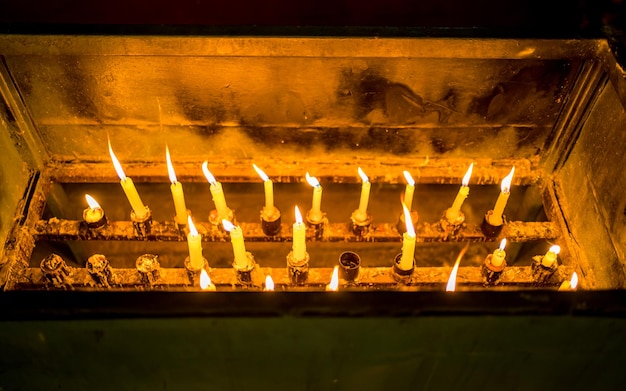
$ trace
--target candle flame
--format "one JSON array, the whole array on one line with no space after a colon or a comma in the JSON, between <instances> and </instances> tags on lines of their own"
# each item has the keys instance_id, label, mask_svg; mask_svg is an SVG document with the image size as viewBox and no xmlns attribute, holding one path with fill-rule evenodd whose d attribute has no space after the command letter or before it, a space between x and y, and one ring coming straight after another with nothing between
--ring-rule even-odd
<instances>
[{"instance_id":1,"label":"candle flame","mask_svg":"<svg viewBox=\"0 0 626 391\"><path fill-rule=\"evenodd\" d=\"M403 171L404 176L406 180L409 185L413 186L415 185L415 181L409 172L405 170L406 171Z\"/></svg>"},{"instance_id":2,"label":"candle flame","mask_svg":"<svg viewBox=\"0 0 626 391\"><path fill-rule=\"evenodd\" d=\"M204 161L202 165L202 169L205 176L209 183L213 185L213 184L217 183L216 179L215 178L209 170L208 167L208 161Z\"/></svg>"},{"instance_id":3,"label":"candle flame","mask_svg":"<svg viewBox=\"0 0 626 391\"><path fill-rule=\"evenodd\" d=\"M456 282L459 265L462 258L469 247L469 243L467 243L463 249L460 252L456 260L451 273L447 284L446 291L455 291L456 287Z\"/></svg>"},{"instance_id":4,"label":"candle flame","mask_svg":"<svg viewBox=\"0 0 626 391\"><path fill-rule=\"evenodd\" d=\"M337 291L338 289L339 283L338 270L338 266L335 266L332 275L331 280L328 286L327 285L327 290L332 291Z\"/></svg>"},{"instance_id":5,"label":"candle flame","mask_svg":"<svg viewBox=\"0 0 626 391\"><path fill-rule=\"evenodd\" d=\"M171 161L171 158L168 146L166 144L166 157L168 173L170 181L173 184L177 182L177 178Z\"/></svg>"},{"instance_id":6,"label":"candle flame","mask_svg":"<svg viewBox=\"0 0 626 391\"><path fill-rule=\"evenodd\" d=\"M571 278L570 283L570 288L571 290L575 290L578 284L578 276L576 272L574 272Z\"/></svg>"},{"instance_id":7,"label":"candle flame","mask_svg":"<svg viewBox=\"0 0 626 391\"><path fill-rule=\"evenodd\" d=\"M260 169L256 164L253 164L253 166L255 170L264 182L269 180L269 178L265 173L265 172Z\"/></svg>"},{"instance_id":8,"label":"candle flame","mask_svg":"<svg viewBox=\"0 0 626 391\"><path fill-rule=\"evenodd\" d=\"M301 224L303 223L303 221L301 213L298 207L299 206L295 206L295 217L296 223Z\"/></svg>"},{"instance_id":9,"label":"candle flame","mask_svg":"<svg viewBox=\"0 0 626 391\"><path fill-rule=\"evenodd\" d=\"M271 276L269 275L267 275L265 281L265 291L274 291L275 285L274 287L274 282Z\"/></svg>"},{"instance_id":10,"label":"candle flame","mask_svg":"<svg viewBox=\"0 0 626 391\"><path fill-rule=\"evenodd\" d=\"M202 269L201 271L200 278L200 288L203 290L207 290L212 283L209 274L205 271L207 270Z\"/></svg>"},{"instance_id":11,"label":"candle flame","mask_svg":"<svg viewBox=\"0 0 626 391\"><path fill-rule=\"evenodd\" d=\"M466 187L470 184L469 183L473 168L473 163L471 163L462 181L462 185Z\"/></svg>"},{"instance_id":12,"label":"candle flame","mask_svg":"<svg viewBox=\"0 0 626 391\"><path fill-rule=\"evenodd\" d=\"M554 245L550 247L549 251L555 254L559 254L561 249L560 246L556 245Z\"/></svg>"},{"instance_id":13,"label":"candle flame","mask_svg":"<svg viewBox=\"0 0 626 391\"><path fill-rule=\"evenodd\" d=\"M111 158L117 174L120 179L121 180L125 180L126 176L120 163L113 152L111 144L110 139L108 139L108 145Z\"/></svg>"},{"instance_id":14,"label":"candle flame","mask_svg":"<svg viewBox=\"0 0 626 391\"><path fill-rule=\"evenodd\" d=\"M225 219L223 219L222 222L224 229L229 232L236 227L234 225L229 221Z\"/></svg>"},{"instance_id":15,"label":"candle flame","mask_svg":"<svg viewBox=\"0 0 626 391\"><path fill-rule=\"evenodd\" d=\"M506 238L502 239L500 243L499 248L500 251L504 251L504 250L506 246L507 242Z\"/></svg>"},{"instance_id":16,"label":"candle flame","mask_svg":"<svg viewBox=\"0 0 626 391\"><path fill-rule=\"evenodd\" d=\"M319 180L315 177L310 176L308 172L306 172L306 179L309 184L313 187L319 187L320 185L320 184Z\"/></svg>"},{"instance_id":17,"label":"candle flame","mask_svg":"<svg viewBox=\"0 0 626 391\"><path fill-rule=\"evenodd\" d=\"M404 214L407 234L412 237L415 237L416 235L411 217L411 213L410 212L404 203L402 203Z\"/></svg>"},{"instance_id":18,"label":"candle flame","mask_svg":"<svg viewBox=\"0 0 626 391\"><path fill-rule=\"evenodd\" d=\"M188 222L189 232L192 236L196 236L199 235L197 230L192 220L191 215L188 215Z\"/></svg>"},{"instance_id":19,"label":"candle flame","mask_svg":"<svg viewBox=\"0 0 626 391\"><path fill-rule=\"evenodd\" d=\"M501 185L501 191L504 193L509 193L510 191L511 184L514 173L515 167L513 167L508 175L504 178L503 179Z\"/></svg>"},{"instance_id":20,"label":"candle flame","mask_svg":"<svg viewBox=\"0 0 626 391\"><path fill-rule=\"evenodd\" d=\"M358 173L364 183L369 182L369 179L362 169L359 166L358 169Z\"/></svg>"},{"instance_id":21,"label":"candle flame","mask_svg":"<svg viewBox=\"0 0 626 391\"><path fill-rule=\"evenodd\" d=\"M85 194L85 197L90 209L92 209L101 208L101 207L97 201L91 196L89 194Z\"/></svg>"}]
</instances>

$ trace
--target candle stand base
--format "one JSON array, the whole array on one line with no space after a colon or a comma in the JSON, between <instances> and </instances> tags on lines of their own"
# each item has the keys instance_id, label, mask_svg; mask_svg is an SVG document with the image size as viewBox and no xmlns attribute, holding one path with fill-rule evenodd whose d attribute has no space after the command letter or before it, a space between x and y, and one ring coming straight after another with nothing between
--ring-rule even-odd
<instances>
[{"instance_id":1,"label":"candle stand base","mask_svg":"<svg viewBox=\"0 0 626 391\"><path fill-rule=\"evenodd\" d=\"M45 285L52 284L55 288L72 289L72 285L70 277L70 271L65 261L57 254L51 254L43 259L40 264L40 268L46 279L47 284Z\"/></svg>"},{"instance_id":2,"label":"candle stand base","mask_svg":"<svg viewBox=\"0 0 626 391\"><path fill-rule=\"evenodd\" d=\"M402 257L402 253L400 253L395 256L391 270L391 274L394 280L399 283L406 284L410 283L413 275L414 269L415 259L413 262L413 266L408 270L404 270L399 267L400 261Z\"/></svg>"},{"instance_id":3,"label":"candle stand base","mask_svg":"<svg viewBox=\"0 0 626 391\"><path fill-rule=\"evenodd\" d=\"M365 237L369 233L371 226L373 218L369 213L364 216L362 216L357 208L352 214L351 217L350 228L353 233L357 238L361 238Z\"/></svg>"},{"instance_id":4,"label":"candle stand base","mask_svg":"<svg viewBox=\"0 0 626 391\"><path fill-rule=\"evenodd\" d=\"M329 223L325 213L323 213L319 216L313 216L312 211L310 209L305 218L305 223L307 227L313 230L315 239L318 240L323 240L324 235L325 226Z\"/></svg>"},{"instance_id":5,"label":"candle stand base","mask_svg":"<svg viewBox=\"0 0 626 391\"><path fill-rule=\"evenodd\" d=\"M138 257L136 261L136 268L140 275L141 281L145 286L149 288L156 284L157 281L160 277L160 264L158 260L158 255L150 254L143 254Z\"/></svg>"},{"instance_id":6,"label":"candle stand base","mask_svg":"<svg viewBox=\"0 0 626 391\"><path fill-rule=\"evenodd\" d=\"M493 255L489 254L486 258L484 262L481 267L481 274L483 278L483 284L486 286L492 286L498 284L502 273L506 267L506 260L499 266L494 266L491 262Z\"/></svg>"},{"instance_id":7,"label":"candle stand base","mask_svg":"<svg viewBox=\"0 0 626 391\"><path fill-rule=\"evenodd\" d=\"M303 285L307 281L309 273L309 262L310 258L308 253L305 251L305 258L301 260L296 260L293 256L293 251L287 255L287 269L289 278L291 283L295 285Z\"/></svg>"},{"instance_id":8,"label":"candle stand base","mask_svg":"<svg viewBox=\"0 0 626 391\"><path fill-rule=\"evenodd\" d=\"M460 211L456 213L451 213L451 209L447 209L440 221L440 228L449 236L456 236L460 230L464 226L465 218L464 213Z\"/></svg>"},{"instance_id":9,"label":"candle stand base","mask_svg":"<svg viewBox=\"0 0 626 391\"><path fill-rule=\"evenodd\" d=\"M208 218L209 222L223 232L228 232L223 228L222 220L229 220L232 224L236 225L235 216L233 210L229 209L228 210L227 216L219 216L218 212L214 208L209 214Z\"/></svg>"},{"instance_id":10,"label":"candle stand base","mask_svg":"<svg viewBox=\"0 0 626 391\"><path fill-rule=\"evenodd\" d=\"M354 282L357 278L359 274L361 261L359 255L353 252L349 251L345 251L340 255L339 260L339 276L347 282L350 283Z\"/></svg>"},{"instance_id":11,"label":"candle stand base","mask_svg":"<svg viewBox=\"0 0 626 391\"><path fill-rule=\"evenodd\" d=\"M486 237L491 238L495 238L499 236L504 226L504 224L497 225L493 225L489 222L493 214L493 210L489 210L485 215L481 225L481 230ZM503 220L504 222L504 217Z\"/></svg>"},{"instance_id":12,"label":"candle stand base","mask_svg":"<svg viewBox=\"0 0 626 391\"><path fill-rule=\"evenodd\" d=\"M551 267L547 267L542 264L543 255L534 256L531 265L531 270L532 276L535 282L539 284L544 284L550 282L551 278L555 275L556 270L558 269L558 265L556 260Z\"/></svg>"},{"instance_id":13,"label":"candle stand base","mask_svg":"<svg viewBox=\"0 0 626 391\"><path fill-rule=\"evenodd\" d=\"M99 220L95 221L88 221L86 218L87 213L88 209L84 209L86 210L83 213L83 220L82 224L83 224L89 229L96 229L101 228L108 224L108 220L106 216L103 211L102 217Z\"/></svg>"},{"instance_id":14,"label":"candle stand base","mask_svg":"<svg viewBox=\"0 0 626 391\"><path fill-rule=\"evenodd\" d=\"M210 269L208 262L203 256L203 266L198 269L193 269L190 261L190 257L188 256L184 260L184 265L190 285L194 287L200 286L200 276L203 269L208 273Z\"/></svg>"},{"instance_id":15,"label":"candle stand base","mask_svg":"<svg viewBox=\"0 0 626 391\"><path fill-rule=\"evenodd\" d=\"M113 271L108 260L105 255L99 254L94 254L88 258L86 264L86 268L88 273L92 279L96 286L104 288L110 288L115 282Z\"/></svg>"},{"instance_id":16,"label":"candle stand base","mask_svg":"<svg viewBox=\"0 0 626 391\"><path fill-rule=\"evenodd\" d=\"M140 218L137 217L134 211L135 210L131 211L130 219L133 224L136 234L140 237L145 237L149 235L151 230L152 220L152 215L150 210L146 205L146 214L144 217Z\"/></svg>"},{"instance_id":17,"label":"candle stand base","mask_svg":"<svg viewBox=\"0 0 626 391\"><path fill-rule=\"evenodd\" d=\"M281 214L279 209L274 207L268 211L265 207L260 211L261 225L262 229L265 235L269 236L273 236L278 234L281 230Z\"/></svg>"},{"instance_id":18,"label":"candle stand base","mask_svg":"<svg viewBox=\"0 0 626 391\"><path fill-rule=\"evenodd\" d=\"M396 227L398 231L401 235L405 233L406 231L406 223L404 213L402 213L399 217ZM418 212L414 210L411 210L410 214L411 216L411 220L415 229L417 229L417 225L419 217Z\"/></svg>"},{"instance_id":19,"label":"candle stand base","mask_svg":"<svg viewBox=\"0 0 626 391\"><path fill-rule=\"evenodd\" d=\"M254 272L256 269L256 265L254 257L250 252L245 252L248 259L247 265L243 267L239 267L234 261L233 266L236 276L236 283L246 286L254 286L255 283Z\"/></svg>"}]
</instances>

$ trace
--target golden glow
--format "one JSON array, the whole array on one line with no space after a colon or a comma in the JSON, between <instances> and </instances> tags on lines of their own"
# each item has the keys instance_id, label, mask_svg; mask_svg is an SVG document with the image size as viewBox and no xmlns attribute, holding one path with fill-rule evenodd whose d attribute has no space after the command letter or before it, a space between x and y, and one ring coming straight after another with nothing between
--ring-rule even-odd
<instances>
[{"instance_id":1,"label":"golden glow","mask_svg":"<svg viewBox=\"0 0 626 391\"><path fill-rule=\"evenodd\" d=\"M338 291L339 282L338 271L338 266L335 266L333 270L332 276L329 285L327 285L327 290L330 291Z\"/></svg>"},{"instance_id":2,"label":"golden glow","mask_svg":"<svg viewBox=\"0 0 626 391\"><path fill-rule=\"evenodd\" d=\"M236 227L229 221L225 219L223 219L222 222L224 229L229 232Z\"/></svg>"},{"instance_id":3,"label":"golden glow","mask_svg":"<svg viewBox=\"0 0 626 391\"><path fill-rule=\"evenodd\" d=\"M275 288L273 280L271 276L269 275L267 275L265 281L265 291L274 291Z\"/></svg>"},{"instance_id":4,"label":"golden glow","mask_svg":"<svg viewBox=\"0 0 626 391\"><path fill-rule=\"evenodd\" d=\"M415 185L415 181L409 172L405 170L406 171L403 171L404 176L406 180L409 185L413 186Z\"/></svg>"},{"instance_id":5,"label":"golden glow","mask_svg":"<svg viewBox=\"0 0 626 391\"><path fill-rule=\"evenodd\" d=\"M205 176L209 183L213 185L213 184L217 183L216 179L215 178L209 170L208 167L208 161L204 161L202 165L202 169Z\"/></svg>"},{"instance_id":6,"label":"golden glow","mask_svg":"<svg viewBox=\"0 0 626 391\"><path fill-rule=\"evenodd\" d=\"M111 143L109 138L108 143L108 145L111 158L117 174L121 181L126 180L126 176L120 163L116 157L112 149Z\"/></svg>"},{"instance_id":7,"label":"golden glow","mask_svg":"<svg viewBox=\"0 0 626 391\"><path fill-rule=\"evenodd\" d=\"M319 180L315 177L310 176L308 172L306 172L306 179L309 184L313 187L319 187L320 185L320 184Z\"/></svg>"},{"instance_id":8,"label":"golden glow","mask_svg":"<svg viewBox=\"0 0 626 391\"><path fill-rule=\"evenodd\" d=\"M552 245L554 246L550 247L549 252L551 252L555 254L559 254L561 249L560 246L556 245Z\"/></svg>"},{"instance_id":9,"label":"golden glow","mask_svg":"<svg viewBox=\"0 0 626 391\"><path fill-rule=\"evenodd\" d=\"M464 255L469 247L469 243L467 243L463 249L460 252L456 260L451 273L447 284L446 291L455 291L456 287L456 282L458 270L460 263L461 260Z\"/></svg>"},{"instance_id":10,"label":"golden glow","mask_svg":"<svg viewBox=\"0 0 626 391\"><path fill-rule=\"evenodd\" d=\"M166 144L166 157L168 173L170 181L173 184L177 182L177 178L171 161L171 158L168 146Z\"/></svg>"},{"instance_id":11,"label":"golden glow","mask_svg":"<svg viewBox=\"0 0 626 391\"><path fill-rule=\"evenodd\" d=\"M360 167L358 167L358 173L364 183L369 182L369 178L368 177Z\"/></svg>"},{"instance_id":12,"label":"golden glow","mask_svg":"<svg viewBox=\"0 0 626 391\"><path fill-rule=\"evenodd\" d=\"M265 172L260 169L256 164L253 164L253 166L255 170L264 182L269 180L269 178L265 173Z\"/></svg>"},{"instance_id":13,"label":"golden glow","mask_svg":"<svg viewBox=\"0 0 626 391\"><path fill-rule=\"evenodd\" d=\"M190 235L194 236L198 236L199 235L197 230L192 220L191 215L188 215L188 221L189 231Z\"/></svg>"},{"instance_id":14,"label":"golden glow","mask_svg":"<svg viewBox=\"0 0 626 391\"><path fill-rule=\"evenodd\" d=\"M402 204L404 213L406 227L406 231L408 235L414 238L416 235L411 217L411 213L410 212L404 203Z\"/></svg>"},{"instance_id":15,"label":"golden glow","mask_svg":"<svg viewBox=\"0 0 626 391\"><path fill-rule=\"evenodd\" d=\"M304 223L303 222L302 216L298 207L299 206L295 206L295 217L296 223L300 224Z\"/></svg>"},{"instance_id":16,"label":"golden glow","mask_svg":"<svg viewBox=\"0 0 626 391\"><path fill-rule=\"evenodd\" d=\"M201 270L200 279L200 287L202 290L206 290L210 287L212 283L209 274L203 269Z\"/></svg>"},{"instance_id":17,"label":"golden glow","mask_svg":"<svg viewBox=\"0 0 626 391\"><path fill-rule=\"evenodd\" d=\"M97 201L91 196L89 194L85 194L85 197L90 209L92 209L101 208L101 207Z\"/></svg>"},{"instance_id":18,"label":"golden glow","mask_svg":"<svg viewBox=\"0 0 626 391\"><path fill-rule=\"evenodd\" d=\"M510 191L511 184L514 173L515 167L513 167L508 175L504 178L503 179L501 185L501 191L504 193L509 193Z\"/></svg>"},{"instance_id":19,"label":"golden glow","mask_svg":"<svg viewBox=\"0 0 626 391\"><path fill-rule=\"evenodd\" d=\"M507 242L506 238L502 239L500 243L499 248L500 251L504 251L504 250L506 246Z\"/></svg>"},{"instance_id":20,"label":"golden glow","mask_svg":"<svg viewBox=\"0 0 626 391\"><path fill-rule=\"evenodd\" d=\"M570 283L570 288L571 290L575 290L577 288L578 282L578 276L576 272L574 272L571 278Z\"/></svg>"},{"instance_id":21,"label":"golden glow","mask_svg":"<svg viewBox=\"0 0 626 391\"><path fill-rule=\"evenodd\" d=\"M466 187L470 184L469 183L473 168L473 163L471 163L462 181L462 185Z\"/></svg>"}]
</instances>

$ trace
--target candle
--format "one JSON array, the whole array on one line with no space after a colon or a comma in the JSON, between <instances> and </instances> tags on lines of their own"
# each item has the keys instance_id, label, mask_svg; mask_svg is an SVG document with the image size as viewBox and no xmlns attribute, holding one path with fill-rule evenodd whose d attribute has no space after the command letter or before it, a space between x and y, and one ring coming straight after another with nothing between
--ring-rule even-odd
<instances>
[{"instance_id":1,"label":"candle","mask_svg":"<svg viewBox=\"0 0 626 391\"><path fill-rule=\"evenodd\" d=\"M296 205L295 209L295 213L296 221L293 225L293 245L292 249L294 260L299 261L305 259L306 255L306 227L303 222L301 214L298 207Z\"/></svg>"},{"instance_id":2,"label":"candle","mask_svg":"<svg viewBox=\"0 0 626 391\"><path fill-rule=\"evenodd\" d=\"M469 167L462 181L462 185L459 190L453 204L450 209L450 214L454 216L458 216L461 207L464 201L469 195L469 186L468 186L472 171L473 167L473 162Z\"/></svg>"},{"instance_id":3,"label":"candle","mask_svg":"<svg viewBox=\"0 0 626 391\"><path fill-rule=\"evenodd\" d=\"M503 224L503 213L510 194L510 188L515 168L514 166L508 175L502 180L501 187L501 191L499 195L490 218L489 224L496 226L499 226Z\"/></svg>"},{"instance_id":4,"label":"candle","mask_svg":"<svg viewBox=\"0 0 626 391\"><path fill-rule=\"evenodd\" d=\"M542 265L549 268L553 267L554 263L556 262L557 256L557 255L560 251L560 246L556 245L555 245L551 247L548 251L543 257L541 261Z\"/></svg>"},{"instance_id":5,"label":"candle","mask_svg":"<svg viewBox=\"0 0 626 391\"><path fill-rule=\"evenodd\" d=\"M204 174L206 178L210 184L210 189L217 212L219 218L223 219L228 216L230 211L226 203L221 183L217 181L210 171L208 169L208 161L204 161L202 165L202 169Z\"/></svg>"},{"instance_id":6,"label":"candle","mask_svg":"<svg viewBox=\"0 0 626 391\"><path fill-rule=\"evenodd\" d=\"M125 194L137 219L144 219L148 214L148 210L142 201L131 178L126 176L120 163L117 159L112 149L110 140L108 140L109 152L117 174L120 179L120 183Z\"/></svg>"},{"instance_id":7,"label":"candle","mask_svg":"<svg viewBox=\"0 0 626 391\"><path fill-rule=\"evenodd\" d=\"M88 223L95 223L100 221L104 216L104 212L96 200L88 194L86 194L85 197L89 207L84 211L83 216L84 220Z\"/></svg>"},{"instance_id":8,"label":"candle","mask_svg":"<svg viewBox=\"0 0 626 391\"><path fill-rule=\"evenodd\" d=\"M406 231L403 235L402 252L400 262L398 266L401 270L412 270L414 263L414 255L416 240L416 236L411 218L410 212L407 206L404 204L402 204L404 212L406 227Z\"/></svg>"},{"instance_id":9,"label":"candle","mask_svg":"<svg viewBox=\"0 0 626 391\"><path fill-rule=\"evenodd\" d=\"M358 211L358 213L364 220L367 216L367 211L371 184L367 176L359 166L358 168L358 173L361 178L363 182L362 184L361 193Z\"/></svg>"},{"instance_id":10,"label":"candle","mask_svg":"<svg viewBox=\"0 0 626 391\"><path fill-rule=\"evenodd\" d=\"M200 275L200 288L205 291L216 291L216 287L215 286L212 282L209 275L206 271L206 270L202 269Z\"/></svg>"},{"instance_id":11,"label":"candle","mask_svg":"<svg viewBox=\"0 0 626 391\"><path fill-rule=\"evenodd\" d=\"M265 200L265 209L269 211L273 209L274 207L273 187L273 183L265 173L255 164L252 165L264 182Z\"/></svg>"},{"instance_id":12,"label":"candle","mask_svg":"<svg viewBox=\"0 0 626 391\"><path fill-rule=\"evenodd\" d=\"M501 240L501 241L498 249L494 250L494 251L491 258L491 264L496 267L500 267L504 262L505 261L506 253L504 250L507 242L505 238Z\"/></svg>"},{"instance_id":13,"label":"candle","mask_svg":"<svg viewBox=\"0 0 626 391\"><path fill-rule=\"evenodd\" d=\"M310 218L316 221L320 220L323 215L321 210L322 187L316 177L311 177L307 171L306 173L306 179L309 184L314 188L313 192L312 207L310 214Z\"/></svg>"},{"instance_id":14,"label":"candle","mask_svg":"<svg viewBox=\"0 0 626 391\"><path fill-rule=\"evenodd\" d=\"M568 281L564 281L560 286L558 290L561 291L572 290L576 290L576 289L578 282L578 276L576 272L575 271L572 275L571 280Z\"/></svg>"},{"instance_id":15,"label":"candle","mask_svg":"<svg viewBox=\"0 0 626 391\"><path fill-rule=\"evenodd\" d=\"M182 225L187 224L187 216L188 214L186 206L182 184L178 181L172 164L168 146L166 144L166 156L167 166L169 178L171 183L170 188L174 203L176 215L175 216L175 220L177 224Z\"/></svg>"},{"instance_id":16,"label":"candle","mask_svg":"<svg viewBox=\"0 0 626 391\"><path fill-rule=\"evenodd\" d=\"M189 257L190 265L192 270L198 270L203 268L204 264L204 259L202 253L202 236L198 233L189 214L187 218L187 222L189 229L189 233L187 234L187 238L189 253Z\"/></svg>"},{"instance_id":17,"label":"candle","mask_svg":"<svg viewBox=\"0 0 626 391\"><path fill-rule=\"evenodd\" d=\"M332 274L330 283L326 286L326 291L337 291L338 289L339 281L338 270L338 266L335 266Z\"/></svg>"},{"instance_id":18,"label":"candle","mask_svg":"<svg viewBox=\"0 0 626 391\"><path fill-rule=\"evenodd\" d=\"M233 250L234 254L234 259L235 267L239 269L245 269L249 267L249 262L244 242L243 233L240 227L233 225L230 221L223 219L222 222L224 229L230 233L230 237Z\"/></svg>"},{"instance_id":19,"label":"candle","mask_svg":"<svg viewBox=\"0 0 626 391\"><path fill-rule=\"evenodd\" d=\"M404 176L407 182L407 184L405 190L404 200L404 204L409 211L411 211L414 192L415 186L415 182L411 175L408 171L403 171Z\"/></svg>"},{"instance_id":20,"label":"candle","mask_svg":"<svg viewBox=\"0 0 626 391\"><path fill-rule=\"evenodd\" d=\"M467 251L469 247L470 243L468 242L459 253L456 259L447 284L446 287L446 291L456 291L456 283L459 266L460 262Z\"/></svg>"},{"instance_id":21,"label":"candle","mask_svg":"<svg viewBox=\"0 0 626 391\"><path fill-rule=\"evenodd\" d=\"M264 290L267 291L274 291L275 286L272 278L270 275L267 275L265 281L265 286Z\"/></svg>"}]
</instances>

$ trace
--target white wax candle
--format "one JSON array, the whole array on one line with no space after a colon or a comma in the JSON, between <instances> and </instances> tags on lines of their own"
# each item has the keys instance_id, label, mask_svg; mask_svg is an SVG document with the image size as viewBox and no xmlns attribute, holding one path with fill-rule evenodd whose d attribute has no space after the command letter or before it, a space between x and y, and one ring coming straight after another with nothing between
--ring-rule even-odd
<instances>
[{"instance_id":1,"label":"white wax candle","mask_svg":"<svg viewBox=\"0 0 626 391\"><path fill-rule=\"evenodd\" d=\"M468 186L472 171L473 167L473 162L469 167L462 181L462 185L459 190L455 199L450 209L452 214L458 214L463 203L469 194L469 186Z\"/></svg>"},{"instance_id":2,"label":"white wax candle","mask_svg":"<svg viewBox=\"0 0 626 391\"><path fill-rule=\"evenodd\" d=\"M206 178L210 184L210 189L217 212L219 218L223 219L229 215L230 210L227 205L225 199L221 183L217 181L210 171L208 169L208 161L204 161L202 167L203 171Z\"/></svg>"},{"instance_id":3,"label":"white wax candle","mask_svg":"<svg viewBox=\"0 0 626 391\"><path fill-rule=\"evenodd\" d=\"M182 225L187 224L187 215L188 215L182 184L178 181L174 170L169 151L168 147L166 145L166 158L169 178L171 183L170 188L174 203L176 215L175 216L175 220L177 224Z\"/></svg>"},{"instance_id":4,"label":"white wax candle","mask_svg":"<svg viewBox=\"0 0 626 391\"><path fill-rule=\"evenodd\" d=\"M370 192L371 184L369 181L369 179L360 167L358 167L358 172L363 182L362 185L359 206L358 211L361 216L367 216L367 212Z\"/></svg>"},{"instance_id":5,"label":"white wax candle","mask_svg":"<svg viewBox=\"0 0 626 391\"><path fill-rule=\"evenodd\" d=\"M187 240L188 244L190 265L193 270L197 270L202 269L204 265L204 261L202 253L202 237L197 231L189 214L187 222L189 228L189 232L187 235Z\"/></svg>"},{"instance_id":6,"label":"white wax candle","mask_svg":"<svg viewBox=\"0 0 626 391\"><path fill-rule=\"evenodd\" d=\"M303 222L301 214L298 207L296 205L295 212L296 220L292 227L293 231L293 257L298 261L305 259L306 253L306 227Z\"/></svg>"},{"instance_id":7,"label":"white wax candle","mask_svg":"<svg viewBox=\"0 0 626 391\"><path fill-rule=\"evenodd\" d=\"M406 231L403 235L402 252L400 262L398 267L402 270L409 270L413 268L414 262L414 254L416 242L416 236L412 221L410 212L406 205L403 204L404 215L405 217Z\"/></svg>"},{"instance_id":8,"label":"white wax candle","mask_svg":"<svg viewBox=\"0 0 626 391\"><path fill-rule=\"evenodd\" d=\"M556 245L555 245L551 247L550 248L547 253L543 256L541 263L543 266L548 267L552 267L556 261L557 257L557 255L560 251L560 246Z\"/></svg>"},{"instance_id":9,"label":"white wax candle","mask_svg":"<svg viewBox=\"0 0 626 391\"><path fill-rule=\"evenodd\" d=\"M501 191L494 207L493 212L489 220L489 223L495 226L499 226L503 224L503 213L507 202L510 195L510 188L515 168L513 167L511 171L503 180L501 184Z\"/></svg>"},{"instance_id":10,"label":"white wax candle","mask_svg":"<svg viewBox=\"0 0 626 391\"><path fill-rule=\"evenodd\" d=\"M411 175L408 171L403 171L403 173L407 182L407 184L405 190L404 201L404 205L411 211L415 187L415 182Z\"/></svg>"},{"instance_id":11,"label":"white wax candle","mask_svg":"<svg viewBox=\"0 0 626 391\"><path fill-rule=\"evenodd\" d=\"M230 235L231 242L234 254L234 262L237 267L244 269L249 267L249 262L246 251L244 242L243 233L239 226L235 226L227 220L222 220L223 225L225 230L229 231Z\"/></svg>"},{"instance_id":12,"label":"white wax candle","mask_svg":"<svg viewBox=\"0 0 626 391\"><path fill-rule=\"evenodd\" d=\"M125 194L137 218L142 220L148 214L148 210L143 203L139 195L131 178L126 176L120 163L113 152L110 141L108 143L110 155L116 171L120 179L120 183Z\"/></svg>"},{"instance_id":13,"label":"white wax candle","mask_svg":"<svg viewBox=\"0 0 626 391\"><path fill-rule=\"evenodd\" d=\"M322 191L322 187L319 182L317 178L310 176L307 171L306 176L307 181L313 188L312 208L310 214L313 219L319 220L322 216L321 207Z\"/></svg>"},{"instance_id":14,"label":"white wax candle","mask_svg":"<svg viewBox=\"0 0 626 391\"><path fill-rule=\"evenodd\" d=\"M273 182L259 167L253 164L254 169L255 169L264 182L265 204L265 209L270 210L274 208L273 186Z\"/></svg>"},{"instance_id":15,"label":"white wax candle","mask_svg":"<svg viewBox=\"0 0 626 391\"><path fill-rule=\"evenodd\" d=\"M87 202L89 206L84 214L84 218L87 223L94 223L98 222L102 219L104 215L104 211L100 206L95 199L88 194L86 194L85 197Z\"/></svg>"},{"instance_id":16,"label":"white wax candle","mask_svg":"<svg viewBox=\"0 0 626 391\"><path fill-rule=\"evenodd\" d=\"M491 264L496 267L500 267L504 262L505 261L506 253L504 250L506 245L506 239L502 239L502 240L498 249L494 250L494 251L491 258Z\"/></svg>"}]
</instances>

